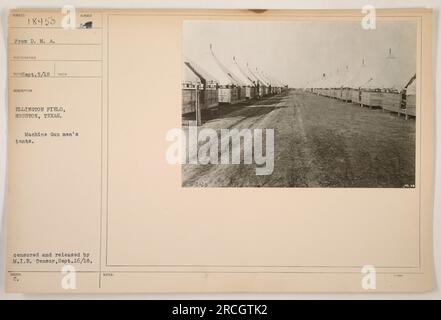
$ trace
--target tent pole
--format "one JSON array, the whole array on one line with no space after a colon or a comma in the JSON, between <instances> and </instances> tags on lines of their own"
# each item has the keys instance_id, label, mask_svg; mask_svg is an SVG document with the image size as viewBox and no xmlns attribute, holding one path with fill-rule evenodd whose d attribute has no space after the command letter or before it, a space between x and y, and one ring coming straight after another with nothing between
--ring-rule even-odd
<instances>
[{"instance_id":1,"label":"tent pole","mask_svg":"<svg viewBox=\"0 0 441 320\"><path fill-rule=\"evenodd\" d=\"M200 108L199 93L199 89L197 84L196 89L196 120L197 126L201 126L201 112Z\"/></svg>"}]
</instances>

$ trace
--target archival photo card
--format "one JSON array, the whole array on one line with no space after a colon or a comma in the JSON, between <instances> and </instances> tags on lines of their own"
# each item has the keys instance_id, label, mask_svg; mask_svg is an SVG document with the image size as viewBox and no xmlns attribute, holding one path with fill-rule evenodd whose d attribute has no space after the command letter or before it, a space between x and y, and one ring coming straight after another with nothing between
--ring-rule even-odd
<instances>
[{"instance_id":1,"label":"archival photo card","mask_svg":"<svg viewBox=\"0 0 441 320\"><path fill-rule=\"evenodd\" d=\"M57 9L13 9L8 18L8 139L6 214L5 288L9 293L169 293L414 292L433 290L432 231L434 160L432 33L433 18L431 9L386 9L373 11L366 26L362 10L137 10L83 8L69 15Z\"/></svg>"}]
</instances>

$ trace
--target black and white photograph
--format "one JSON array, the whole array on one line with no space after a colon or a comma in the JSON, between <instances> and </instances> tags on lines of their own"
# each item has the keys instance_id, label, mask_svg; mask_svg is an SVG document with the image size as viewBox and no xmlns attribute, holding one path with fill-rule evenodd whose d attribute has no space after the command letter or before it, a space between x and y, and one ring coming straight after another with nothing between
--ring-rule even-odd
<instances>
[{"instance_id":1,"label":"black and white photograph","mask_svg":"<svg viewBox=\"0 0 441 320\"><path fill-rule=\"evenodd\" d=\"M187 20L183 26L182 102L182 126L185 154L182 154L182 187L237 187L356 188L415 188L417 78L416 73L417 24L409 21L377 21L374 28L364 28L360 21L283 21Z\"/></svg>"}]
</instances>

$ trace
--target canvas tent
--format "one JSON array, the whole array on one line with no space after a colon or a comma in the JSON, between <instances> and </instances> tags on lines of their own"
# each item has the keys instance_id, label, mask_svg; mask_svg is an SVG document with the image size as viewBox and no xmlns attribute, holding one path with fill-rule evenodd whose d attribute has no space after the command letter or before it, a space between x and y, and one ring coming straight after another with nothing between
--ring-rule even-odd
<instances>
[{"instance_id":1,"label":"canvas tent","mask_svg":"<svg viewBox=\"0 0 441 320\"><path fill-rule=\"evenodd\" d=\"M326 81L327 79L326 74L323 73L321 77L318 79L311 82L308 87L309 87L309 91L320 95L324 95L324 89L326 85Z\"/></svg>"},{"instance_id":2,"label":"canvas tent","mask_svg":"<svg viewBox=\"0 0 441 320\"><path fill-rule=\"evenodd\" d=\"M349 101L351 100L349 86L351 75L349 68L349 66L346 66L343 70L341 74L340 78L337 84L337 98L342 100L345 101Z\"/></svg>"},{"instance_id":3,"label":"canvas tent","mask_svg":"<svg viewBox=\"0 0 441 320\"><path fill-rule=\"evenodd\" d=\"M282 91L283 85L280 81L270 75L266 74L264 74L267 79L271 82L274 89L274 93L278 94L279 93Z\"/></svg>"},{"instance_id":4,"label":"canvas tent","mask_svg":"<svg viewBox=\"0 0 441 320\"><path fill-rule=\"evenodd\" d=\"M378 66L378 68L370 81L366 84L362 86L362 99L361 103L371 106L376 106L381 107L386 110L398 112L401 108L401 94L409 81L415 73L415 64L405 64L389 49L388 54Z\"/></svg>"},{"instance_id":5,"label":"canvas tent","mask_svg":"<svg viewBox=\"0 0 441 320\"><path fill-rule=\"evenodd\" d=\"M267 75L262 71L260 70L256 70L264 81L268 84L270 94L274 94L276 90L277 84Z\"/></svg>"},{"instance_id":6,"label":"canvas tent","mask_svg":"<svg viewBox=\"0 0 441 320\"><path fill-rule=\"evenodd\" d=\"M268 83L271 88L271 92L272 94L276 94L281 92L281 86L280 82L270 75L260 70L259 71L263 79Z\"/></svg>"},{"instance_id":7,"label":"canvas tent","mask_svg":"<svg viewBox=\"0 0 441 320\"><path fill-rule=\"evenodd\" d=\"M244 96L246 99L250 99L254 98L256 89L255 87L255 83L251 77L246 73L244 69L240 66L235 57L234 56L232 60L231 67L228 69L230 70L235 74L242 83L243 92Z\"/></svg>"},{"instance_id":8,"label":"canvas tent","mask_svg":"<svg viewBox=\"0 0 441 320\"><path fill-rule=\"evenodd\" d=\"M361 64L352 78L349 81L350 94L352 102L360 104L361 102L361 87L368 85L373 79L373 74L372 69L368 68L367 64L363 58Z\"/></svg>"},{"instance_id":9,"label":"canvas tent","mask_svg":"<svg viewBox=\"0 0 441 320\"><path fill-rule=\"evenodd\" d=\"M183 66L182 99L182 113L185 114L195 112L197 100L201 109L207 109L218 105L218 80L204 69L189 59L185 57Z\"/></svg>"},{"instance_id":10,"label":"canvas tent","mask_svg":"<svg viewBox=\"0 0 441 320\"><path fill-rule=\"evenodd\" d=\"M411 80L409 84L407 85L406 90L406 116L416 116L416 76L411 79Z\"/></svg>"},{"instance_id":11,"label":"canvas tent","mask_svg":"<svg viewBox=\"0 0 441 320\"><path fill-rule=\"evenodd\" d=\"M314 87L313 91L314 91L321 95L328 97L330 96L330 91L329 87L330 81L332 77L332 73L323 73L321 77L313 83L313 87Z\"/></svg>"},{"instance_id":12,"label":"canvas tent","mask_svg":"<svg viewBox=\"0 0 441 320\"><path fill-rule=\"evenodd\" d=\"M248 63L246 63L246 67L244 68L243 69L244 72L250 80L254 83L255 87L255 95L258 99L259 98L263 97L264 93L264 84L256 75L252 70Z\"/></svg>"},{"instance_id":13,"label":"canvas tent","mask_svg":"<svg viewBox=\"0 0 441 320\"><path fill-rule=\"evenodd\" d=\"M328 83L327 84L330 90L329 95L330 97L337 98L340 96L340 87L342 79L342 73L338 68L335 73L330 78Z\"/></svg>"},{"instance_id":14,"label":"canvas tent","mask_svg":"<svg viewBox=\"0 0 441 320\"><path fill-rule=\"evenodd\" d=\"M259 89L258 93L260 98L268 94L268 84L262 79L260 75L257 71L257 68L253 70L247 63L247 68L250 73L256 80L258 84Z\"/></svg>"},{"instance_id":15,"label":"canvas tent","mask_svg":"<svg viewBox=\"0 0 441 320\"><path fill-rule=\"evenodd\" d=\"M202 54L198 58L198 64L216 79L218 83L218 99L219 103L228 103L226 104L235 103L240 101L240 88L243 84L238 78L238 77L225 67L222 62L218 59L213 50L210 44L210 50Z\"/></svg>"}]
</instances>

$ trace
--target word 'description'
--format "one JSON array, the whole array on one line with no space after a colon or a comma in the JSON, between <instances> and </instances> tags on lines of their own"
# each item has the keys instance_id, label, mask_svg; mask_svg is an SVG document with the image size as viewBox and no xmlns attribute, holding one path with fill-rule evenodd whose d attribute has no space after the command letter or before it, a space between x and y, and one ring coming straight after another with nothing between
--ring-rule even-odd
<instances>
[{"instance_id":1,"label":"word 'description'","mask_svg":"<svg viewBox=\"0 0 441 320\"><path fill-rule=\"evenodd\" d=\"M188 127L188 130L175 128L168 131L165 140L173 142L168 148L166 152L166 159L169 164L196 164L200 165L217 164L225 165L232 164L256 164L255 171L257 175L271 175L274 169L274 129L222 129L218 130L207 128L198 130L196 122L191 121Z\"/></svg>"}]
</instances>

